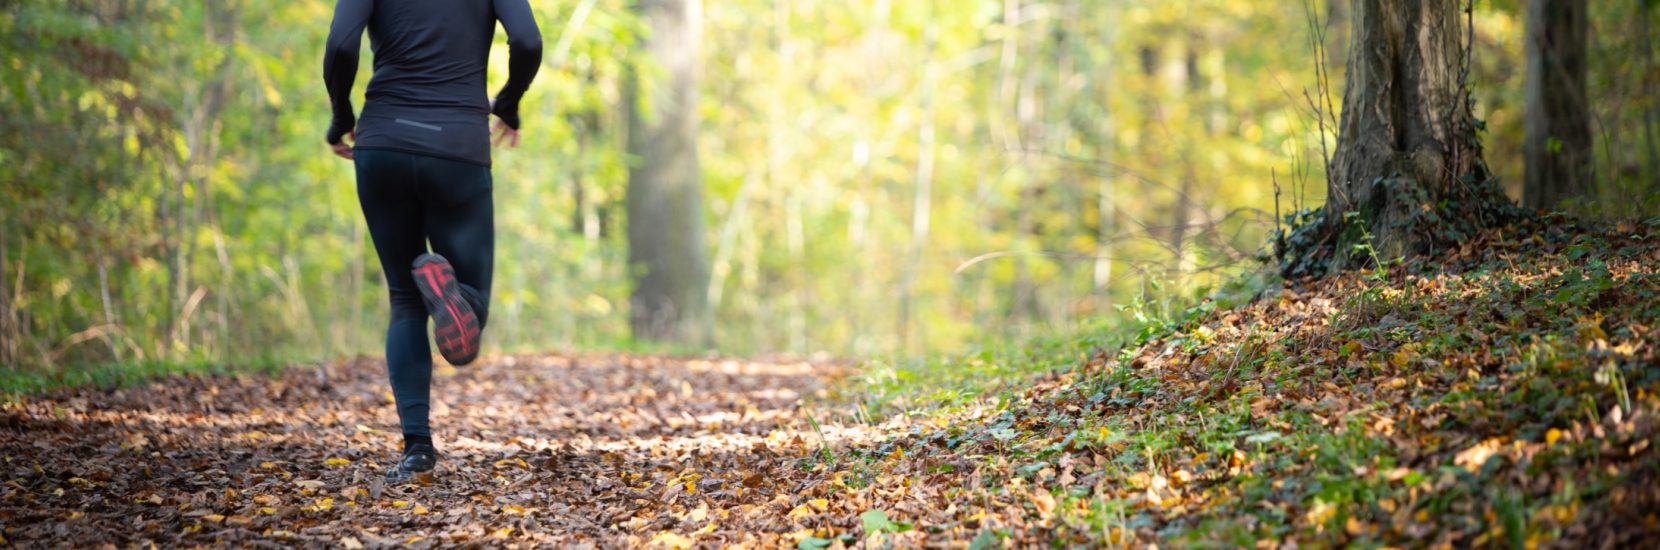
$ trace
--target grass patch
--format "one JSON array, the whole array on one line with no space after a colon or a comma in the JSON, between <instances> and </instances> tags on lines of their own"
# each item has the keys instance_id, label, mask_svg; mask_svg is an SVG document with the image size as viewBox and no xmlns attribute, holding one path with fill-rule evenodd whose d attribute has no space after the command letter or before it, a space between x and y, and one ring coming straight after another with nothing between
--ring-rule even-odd
<instances>
[{"instance_id":1,"label":"grass patch","mask_svg":"<svg viewBox=\"0 0 1660 550\"><path fill-rule=\"evenodd\" d=\"M29 396L73 387L88 386L104 388L123 388L146 383L172 375L185 374L225 374L256 373L273 375L295 362L289 358L269 356L228 363L203 359L186 361L134 361L119 363L72 363L60 365L50 372L28 370L0 369L0 393L10 403Z\"/></svg>"}]
</instances>

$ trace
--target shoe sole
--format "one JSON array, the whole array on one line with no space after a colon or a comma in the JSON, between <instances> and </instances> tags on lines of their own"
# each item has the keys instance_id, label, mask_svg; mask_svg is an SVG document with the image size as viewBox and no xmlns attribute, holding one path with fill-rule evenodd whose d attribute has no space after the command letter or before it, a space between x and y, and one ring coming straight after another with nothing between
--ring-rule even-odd
<instances>
[{"instance_id":1,"label":"shoe sole","mask_svg":"<svg viewBox=\"0 0 1660 550\"><path fill-rule=\"evenodd\" d=\"M383 478L384 481L392 483L414 482L421 484L428 484L432 482L434 473L436 468L427 470L417 471L405 470L398 466L394 466L392 470L389 470Z\"/></svg>"},{"instance_id":2,"label":"shoe sole","mask_svg":"<svg viewBox=\"0 0 1660 550\"><path fill-rule=\"evenodd\" d=\"M433 334L441 354L451 365L460 366L468 364L475 360L479 350L480 328L477 317L471 306L463 297L451 265L439 255L427 254L417 259L413 271L418 288L422 294L434 323Z\"/></svg>"}]
</instances>

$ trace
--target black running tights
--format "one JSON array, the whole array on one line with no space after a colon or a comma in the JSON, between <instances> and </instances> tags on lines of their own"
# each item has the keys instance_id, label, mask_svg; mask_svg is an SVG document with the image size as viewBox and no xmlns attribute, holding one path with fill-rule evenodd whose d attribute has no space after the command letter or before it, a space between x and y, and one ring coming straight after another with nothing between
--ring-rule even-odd
<instances>
[{"instance_id":1,"label":"black running tights","mask_svg":"<svg viewBox=\"0 0 1660 550\"><path fill-rule=\"evenodd\" d=\"M487 319L494 245L492 177L489 167L456 161L392 151L358 149L354 151L358 194L367 225L384 271L390 295L391 312L385 352L390 379L403 432L407 436L431 437L429 424L432 359L427 327L428 314L411 272L413 261L431 245L432 251L448 259L482 326Z\"/></svg>"}]
</instances>

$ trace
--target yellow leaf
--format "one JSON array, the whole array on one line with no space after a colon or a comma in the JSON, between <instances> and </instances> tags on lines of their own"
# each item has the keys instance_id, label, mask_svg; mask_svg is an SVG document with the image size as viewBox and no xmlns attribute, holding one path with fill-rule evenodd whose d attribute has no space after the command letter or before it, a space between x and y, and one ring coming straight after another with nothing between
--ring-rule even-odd
<instances>
[{"instance_id":1,"label":"yellow leaf","mask_svg":"<svg viewBox=\"0 0 1660 550\"><path fill-rule=\"evenodd\" d=\"M692 397L694 393L692 386L687 381L681 380L681 392L684 398L688 398Z\"/></svg>"},{"instance_id":2,"label":"yellow leaf","mask_svg":"<svg viewBox=\"0 0 1660 550\"><path fill-rule=\"evenodd\" d=\"M508 505L501 508L502 512L510 514L525 514L526 510L524 507L515 505Z\"/></svg>"},{"instance_id":3,"label":"yellow leaf","mask_svg":"<svg viewBox=\"0 0 1660 550\"><path fill-rule=\"evenodd\" d=\"M417 506L413 508L412 512L416 515L423 515L427 514L429 510L426 507L417 505Z\"/></svg>"},{"instance_id":4,"label":"yellow leaf","mask_svg":"<svg viewBox=\"0 0 1660 550\"><path fill-rule=\"evenodd\" d=\"M694 542L691 539L674 533L669 531L663 531L648 542L647 545L660 545L677 549L690 548Z\"/></svg>"},{"instance_id":5,"label":"yellow leaf","mask_svg":"<svg viewBox=\"0 0 1660 550\"><path fill-rule=\"evenodd\" d=\"M808 503L812 508L818 512L825 512L829 503L827 499L813 499L808 501Z\"/></svg>"},{"instance_id":6,"label":"yellow leaf","mask_svg":"<svg viewBox=\"0 0 1660 550\"><path fill-rule=\"evenodd\" d=\"M393 502L393 507L403 507L408 505L407 501L398 500Z\"/></svg>"},{"instance_id":7,"label":"yellow leaf","mask_svg":"<svg viewBox=\"0 0 1660 550\"><path fill-rule=\"evenodd\" d=\"M263 507L259 509L262 513L269 514L274 514L277 512L276 509L269 507Z\"/></svg>"},{"instance_id":8,"label":"yellow leaf","mask_svg":"<svg viewBox=\"0 0 1660 550\"><path fill-rule=\"evenodd\" d=\"M1547 445L1554 445L1562 437L1563 433L1559 429L1552 428L1547 431L1546 436L1546 441Z\"/></svg>"},{"instance_id":9,"label":"yellow leaf","mask_svg":"<svg viewBox=\"0 0 1660 550\"><path fill-rule=\"evenodd\" d=\"M271 469L275 467L275 463L267 461L260 464L260 467L264 469Z\"/></svg>"},{"instance_id":10,"label":"yellow leaf","mask_svg":"<svg viewBox=\"0 0 1660 550\"><path fill-rule=\"evenodd\" d=\"M797 543L806 538L811 537L818 533L812 528L806 528L801 530L785 534L785 537L792 542Z\"/></svg>"},{"instance_id":11,"label":"yellow leaf","mask_svg":"<svg viewBox=\"0 0 1660 550\"><path fill-rule=\"evenodd\" d=\"M1370 532L1372 528L1371 525L1352 516L1345 521L1345 532L1352 536L1357 537Z\"/></svg>"},{"instance_id":12,"label":"yellow leaf","mask_svg":"<svg viewBox=\"0 0 1660 550\"><path fill-rule=\"evenodd\" d=\"M357 424L356 428L359 432L368 433L383 433L382 430L374 429L362 424Z\"/></svg>"},{"instance_id":13,"label":"yellow leaf","mask_svg":"<svg viewBox=\"0 0 1660 550\"><path fill-rule=\"evenodd\" d=\"M224 520L225 516L218 514L209 514L201 517L203 519L212 522L220 522Z\"/></svg>"},{"instance_id":14,"label":"yellow leaf","mask_svg":"<svg viewBox=\"0 0 1660 550\"><path fill-rule=\"evenodd\" d=\"M516 528L510 527L505 527L497 530L495 534L499 537L505 537L511 534Z\"/></svg>"},{"instance_id":15,"label":"yellow leaf","mask_svg":"<svg viewBox=\"0 0 1660 550\"><path fill-rule=\"evenodd\" d=\"M711 522L702 528L693 533L694 536L697 535L707 534L713 532L717 527L717 523Z\"/></svg>"},{"instance_id":16,"label":"yellow leaf","mask_svg":"<svg viewBox=\"0 0 1660 550\"><path fill-rule=\"evenodd\" d=\"M183 531L188 532L193 532L198 531L202 529L202 525L193 525L189 526L183 527Z\"/></svg>"},{"instance_id":17,"label":"yellow leaf","mask_svg":"<svg viewBox=\"0 0 1660 550\"><path fill-rule=\"evenodd\" d=\"M347 536L342 538L340 542L343 547L350 550L355 550L364 548L362 542L354 537Z\"/></svg>"},{"instance_id":18,"label":"yellow leaf","mask_svg":"<svg viewBox=\"0 0 1660 550\"><path fill-rule=\"evenodd\" d=\"M70 514L69 519L74 519L79 517L85 515L83 511L75 511Z\"/></svg>"},{"instance_id":19,"label":"yellow leaf","mask_svg":"<svg viewBox=\"0 0 1660 550\"><path fill-rule=\"evenodd\" d=\"M804 518L812 515L813 513L805 503L794 508L785 516L790 519L800 518Z\"/></svg>"},{"instance_id":20,"label":"yellow leaf","mask_svg":"<svg viewBox=\"0 0 1660 550\"><path fill-rule=\"evenodd\" d=\"M1047 516L1052 513L1056 506L1056 502L1052 495L1045 490L1039 489L1031 492L1030 497L1037 509L1042 515Z\"/></svg>"},{"instance_id":21,"label":"yellow leaf","mask_svg":"<svg viewBox=\"0 0 1660 550\"><path fill-rule=\"evenodd\" d=\"M684 518L684 521L696 523L704 521L707 517L708 513L708 509L707 504L700 504L699 507L687 513Z\"/></svg>"},{"instance_id":22,"label":"yellow leaf","mask_svg":"<svg viewBox=\"0 0 1660 550\"><path fill-rule=\"evenodd\" d=\"M418 536L412 536L405 540L404 544L409 545L414 543L423 539L422 537Z\"/></svg>"},{"instance_id":23,"label":"yellow leaf","mask_svg":"<svg viewBox=\"0 0 1660 550\"><path fill-rule=\"evenodd\" d=\"M341 458L331 458L327 460L326 459L325 464L330 465L345 465L350 464L350 460Z\"/></svg>"}]
</instances>

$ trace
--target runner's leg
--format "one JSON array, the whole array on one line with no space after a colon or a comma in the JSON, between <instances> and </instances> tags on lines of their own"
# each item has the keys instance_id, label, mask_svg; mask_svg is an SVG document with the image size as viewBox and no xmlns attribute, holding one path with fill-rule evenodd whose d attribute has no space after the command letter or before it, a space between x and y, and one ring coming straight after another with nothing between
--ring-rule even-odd
<instances>
[{"instance_id":1,"label":"runner's leg","mask_svg":"<svg viewBox=\"0 0 1660 550\"><path fill-rule=\"evenodd\" d=\"M432 366L431 349L427 334L427 311L408 267L416 257L426 252L424 212L417 194L416 165L418 156L388 151L358 150L354 153L357 170L358 192L365 218L385 275L390 296L391 318L387 334L386 354L389 376L407 446L412 438L430 442L429 405Z\"/></svg>"},{"instance_id":2,"label":"runner's leg","mask_svg":"<svg viewBox=\"0 0 1660 550\"><path fill-rule=\"evenodd\" d=\"M493 264L494 241L492 177L489 167L430 157L417 157L417 171L423 207L425 227L433 252L445 257L451 264L462 289L479 320L480 329L487 323Z\"/></svg>"}]
</instances>

